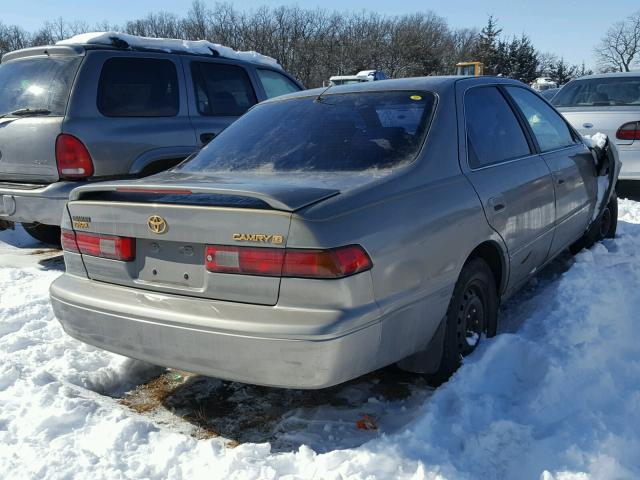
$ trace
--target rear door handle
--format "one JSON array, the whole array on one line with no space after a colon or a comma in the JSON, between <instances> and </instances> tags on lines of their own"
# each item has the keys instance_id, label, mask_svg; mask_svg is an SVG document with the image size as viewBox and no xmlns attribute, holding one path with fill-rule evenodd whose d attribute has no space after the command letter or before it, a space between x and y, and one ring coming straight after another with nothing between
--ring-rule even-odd
<instances>
[{"instance_id":1,"label":"rear door handle","mask_svg":"<svg viewBox=\"0 0 640 480\"><path fill-rule=\"evenodd\" d=\"M200 133L200 141L205 145L215 138L216 134L217 133L210 132Z\"/></svg>"},{"instance_id":2,"label":"rear door handle","mask_svg":"<svg viewBox=\"0 0 640 480\"><path fill-rule=\"evenodd\" d=\"M493 197L488 200L489 205L495 212L499 212L503 211L506 207L503 197L499 196L497 197Z\"/></svg>"},{"instance_id":3,"label":"rear door handle","mask_svg":"<svg viewBox=\"0 0 640 480\"><path fill-rule=\"evenodd\" d=\"M557 182L559 186L560 185L561 185L565 183L565 179L563 178L559 178Z\"/></svg>"}]
</instances>

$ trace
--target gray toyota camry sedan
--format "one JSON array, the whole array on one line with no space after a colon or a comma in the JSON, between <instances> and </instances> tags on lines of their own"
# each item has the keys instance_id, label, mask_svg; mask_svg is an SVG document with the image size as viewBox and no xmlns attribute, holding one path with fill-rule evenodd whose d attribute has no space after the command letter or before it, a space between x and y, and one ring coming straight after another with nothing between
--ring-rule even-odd
<instances>
[{"instance_id":1,"label":"gray toyota camry sedan","mask_svg":"<svg viewBox=\"0 0 640 480\"><path fill-rule=\"evenodd\" d=\"M500 78L431 77L376 82L300 92L260 103L215 138L206 148L171 171L143 179L92 184L74 190L61 226L66 272L50 286L53 309L68 334L87 343L134 358L215 377L261 385L297 388L324 388L396 362L404 368L429 374L435 384L446 380L484 337L496 334L498 305L566 247L579 248L616 233L617 201L612 188L619 169L614 148L592 151L562 116L524 84Z\"/></svg>"}]
</instances>

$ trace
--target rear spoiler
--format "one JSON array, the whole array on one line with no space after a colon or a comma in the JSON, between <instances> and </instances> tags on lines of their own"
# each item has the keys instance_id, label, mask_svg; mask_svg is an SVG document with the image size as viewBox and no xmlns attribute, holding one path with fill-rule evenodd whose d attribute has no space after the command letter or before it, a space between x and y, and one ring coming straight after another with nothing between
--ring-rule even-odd
<instances>
[{"instance_id":1,"label":"rear spoiler","mask_svg":"<svg viewBox=\"0 0 640 480\"><path fill-rule=\"evenodd\" d=\"M339 194L339 190L333 189L281 184L262 184L258 185L234 184L208 184L196 183L192 184L162 183L145 182L144 184L124 182L103 182L79 187L71 191L70 201L78 201L91 196L98 192L142 193L153 193L165 195L211 194L250 198L260 200L276 210L292 212Z\"/></svg>"},{"instance_id":2,"label":"rear spoiler","mask_svg":"<svg viewBox=\"0 0 640 480\"><path fill-rule=\"evenodd\" d=\"M1 63L21 58L46 55L81 56L85 54L85 50L83 47L74 45L70 46L46 46L30 47L6 53L1 57Z\"/></svg>"}]
</instances>

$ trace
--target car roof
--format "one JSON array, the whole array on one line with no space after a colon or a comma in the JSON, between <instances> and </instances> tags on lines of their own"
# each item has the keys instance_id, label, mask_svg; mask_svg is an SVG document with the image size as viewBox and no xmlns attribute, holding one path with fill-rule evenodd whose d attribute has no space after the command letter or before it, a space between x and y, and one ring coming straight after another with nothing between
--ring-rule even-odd
<instances>
[{"instance_id":1,"label":"car roof","mask_svg":"<svg viewBox=\"0 0 640 480\"><path fill-rule=\"evenodd\" d=\"M499 84L526 85L519 81L501 77L481 76L483 77L460 76L429 76L427 77L413 77L397 79L390 79L373 82L364 82L356 84L351 84L311 89L276 97L263 103L282 101L287 99L317 96L323 93L328 94L348 93L371 92L403 90L417 90L430 91L436 93L442 93L454 87L456 83L463 80L471 85L476 84Z\"/></svg>"},{"instance_id":2,"label":"car roof","mask_svg":"<svg viewBox=\"0 0 640 480\"><path fill-rule=\"evenodd\" d=\"M625 72L615 72L609 73L588 75L584 76L574 79L574 81L592 79L614 78L635 77L640 77L640 70L635 71Z\"/></svg>"}]
</instances>

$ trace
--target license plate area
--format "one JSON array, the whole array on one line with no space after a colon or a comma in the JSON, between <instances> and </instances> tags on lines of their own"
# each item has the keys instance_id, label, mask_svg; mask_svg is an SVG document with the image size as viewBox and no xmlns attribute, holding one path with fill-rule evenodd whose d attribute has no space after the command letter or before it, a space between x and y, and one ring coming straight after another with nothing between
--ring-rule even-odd
<instances>
[{"instance_id":1,"label":"license plate area","mask_svg":"<svg viewBox=\"0 0 640 480\"><path fill-rule=\"evenodd\" d=\"M142 283L194 289L204 289L204 277L205 273L204 258L204 245L180 242L157 241L145 239L136 239L136 253L138 272L138 282Z\"/></svg>"}]
</instances>

